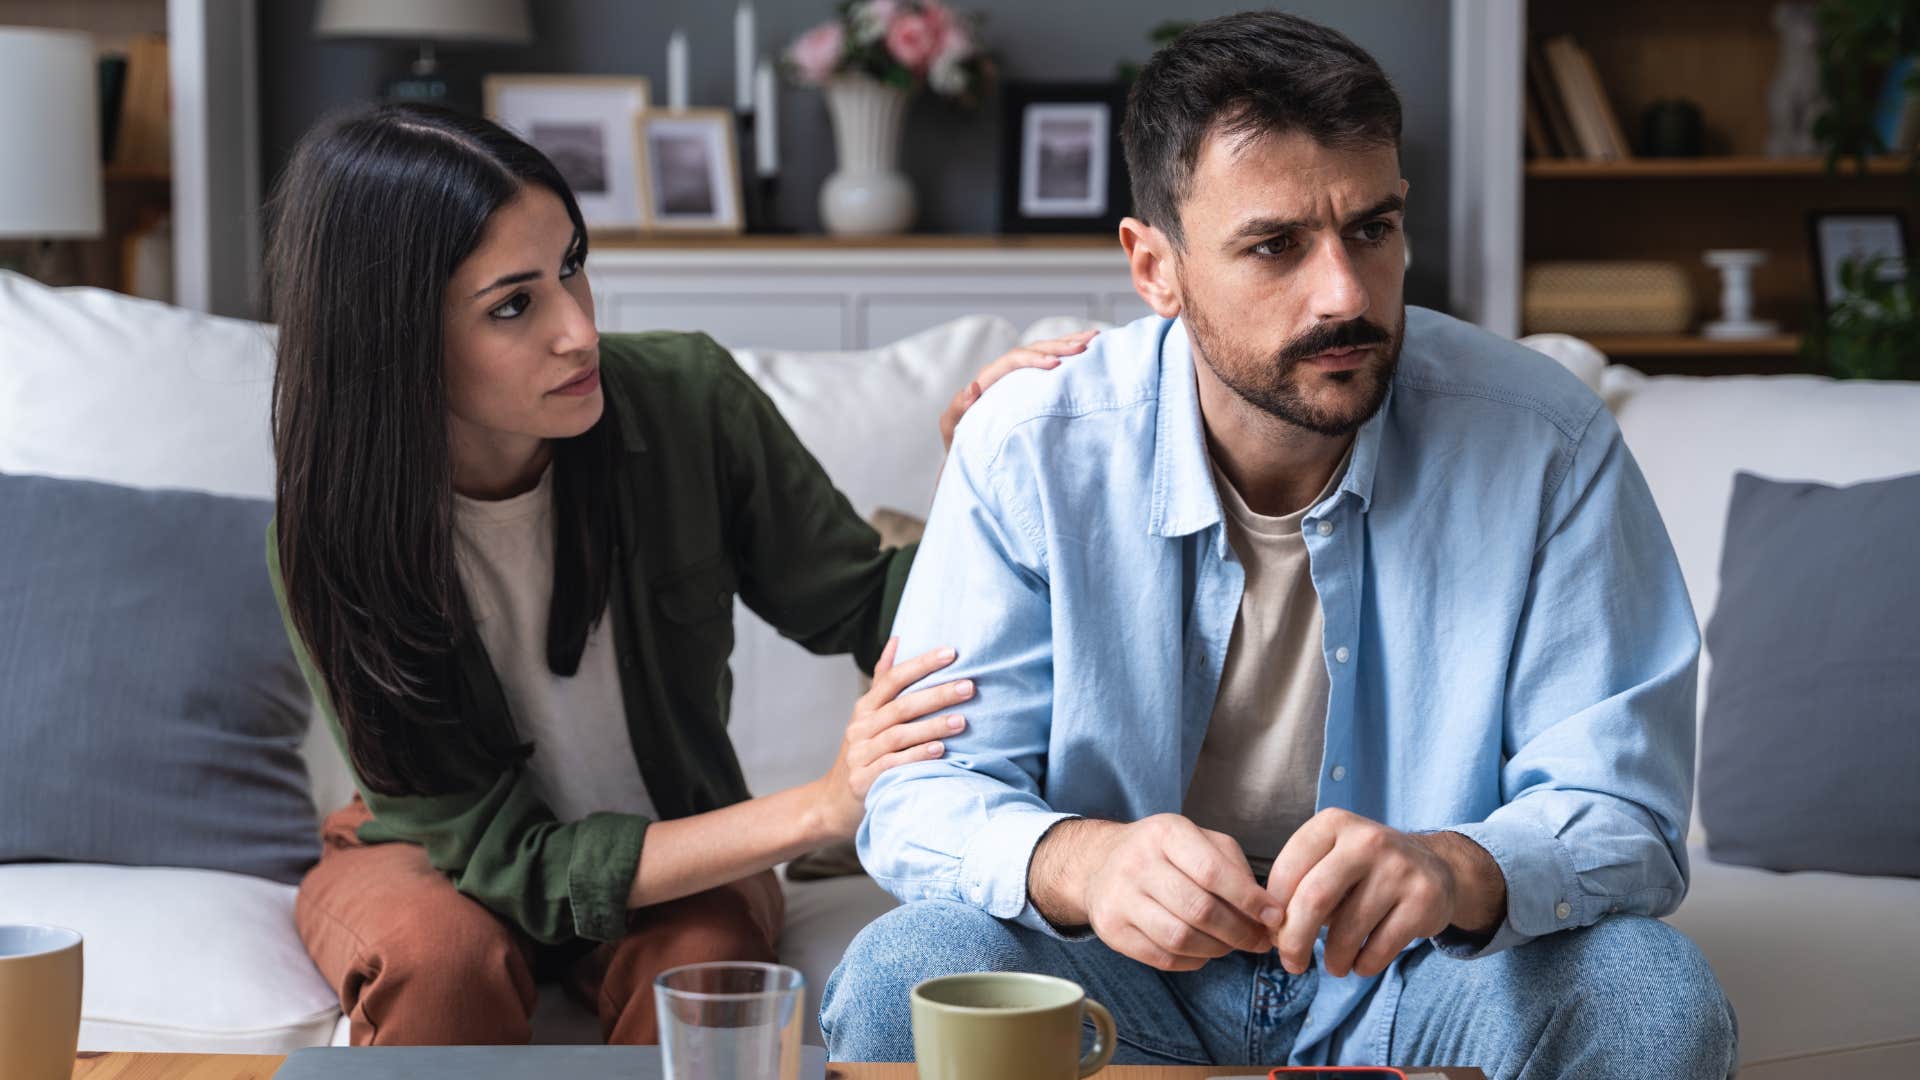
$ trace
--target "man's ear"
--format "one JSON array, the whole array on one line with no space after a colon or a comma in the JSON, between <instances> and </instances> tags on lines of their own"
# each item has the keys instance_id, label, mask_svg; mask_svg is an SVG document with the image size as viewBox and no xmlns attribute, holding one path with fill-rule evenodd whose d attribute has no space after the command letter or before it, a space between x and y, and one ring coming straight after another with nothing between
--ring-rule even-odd
<instances>
[{"instance_id":1,"label":"man's ear","mask_svg":"<svg viewBox=\"0 0 1920 1080\"><path fill-rule=\"evenodd\" d=\"M1133 217L1126 217L1119 226L1119 240L1129 262L1132 281L1137 293L1154 312L1165 319L1181 315L1182 308L1171 240L1159 229Z\"/></svg>"}]
</instances>

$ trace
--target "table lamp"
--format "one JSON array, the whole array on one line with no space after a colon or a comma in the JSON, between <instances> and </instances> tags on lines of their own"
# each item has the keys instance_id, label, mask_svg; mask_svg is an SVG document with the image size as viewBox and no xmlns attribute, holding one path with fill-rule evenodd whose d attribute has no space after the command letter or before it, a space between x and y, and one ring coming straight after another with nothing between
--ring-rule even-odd
<instances>
[{"instance_id":1,"label":"table lamp","mask_svg":"<svg viewBox=\"0 0 1920 1080\"><path fill-rule=\"evenodd\" d=\"M22 270L55 285L54 240L99 237L103 228L97 69L93 41L86 33L56 30L0 27L0 238L38 241Z\"/></svg>"},{"instance_id":2,"label":"table lamp","mask_svg":"<svg viewBox=\"0 0 1920 1080\"><path fill-rule=\"evenodd\" d=\"M533 37L527 0L322 0L316 15L315 35L325 38L408 41L417 45L419 52L411 68L411 75L386 84L382 94L390 100L419 100L443 102L448 88L439 73L435 52L436 44L528 44Z\"/></svg>"}]
</instances>

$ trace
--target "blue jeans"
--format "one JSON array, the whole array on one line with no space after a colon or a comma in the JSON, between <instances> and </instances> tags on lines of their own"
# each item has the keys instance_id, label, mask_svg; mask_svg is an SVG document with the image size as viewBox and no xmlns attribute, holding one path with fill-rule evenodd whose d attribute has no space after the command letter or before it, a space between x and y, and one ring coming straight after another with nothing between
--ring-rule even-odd
<instances>
[{"instance_id":1,"label":"blue jeans","mask_svg":"<svg viewBox=\"0 0 1920 1080\"><path fill-rule=\"evenodd\" d=\"M1236 952L1189 973L1159 972L1092 941L1064 942L951 901L924 901L896 908L861 932L825 987L820 1022L833 1061L911 1061L913 1056L908 992L922 978L985 969L1042 972L1070 978L1113 1012L1120 1035L1114 1063L1259 1065L1290 1064L1476 1065L1493 1080L1571 1077L1716 1078L1731 1074L1737 1059L1734 1015L1707 963L1692 942L1661 921L1617 914L1587 928L1557 933L1478 960L1454 960L1425 944L1401 958L1398 1001L1378 1002L1385 978L1324 1047L1296 1056L1295 1038L1313 1003L1317 968L1298 978L1285 973L1274 950L1262 955Z\"/></svg>"}]
</instances>

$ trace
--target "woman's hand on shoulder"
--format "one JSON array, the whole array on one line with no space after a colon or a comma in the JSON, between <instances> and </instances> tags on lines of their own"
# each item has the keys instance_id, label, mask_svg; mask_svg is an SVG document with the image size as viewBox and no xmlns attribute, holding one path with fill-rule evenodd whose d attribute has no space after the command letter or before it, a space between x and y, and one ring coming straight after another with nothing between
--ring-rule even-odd
<instances>
[{"instance_id":1,"label":"woman's hand on shoulder","mask_svg":"<svg viewBox=\"0 0 1920 1080\"><path fill-rule=\"evenodd\" d=\"M1099 330L1087 330L1075 334L1041 341L1014 348L981 370L979 374L953 398L940 418L940 428L944 447L950 449L954 432L961 418L980 398L987 388L1011 371L1026 367L1048 369L1059 366L1062 357L1081 353Z\"/></svg>"},{"instance_id":2,"label":"woman's hand on shoulder","mask_svg":"<svg viewBox=\"0 0 1920 1080\"><path fill-rule=\"evenodd\" d=\"M898 664L894 662L899 640L890 639L875 668L872 688L857 701L834 765L821 784L825 823L835 836L848 839L855 834L864 815L866 795L879 774L900 764L936 759L945 751L941 739L955 735L966 727L964 717L944 712L973 697L973 685L967 680L941 684L902 694L911 685L954 662L957 654L950 648L935 649Z\"/></svg>"}]
</instances>

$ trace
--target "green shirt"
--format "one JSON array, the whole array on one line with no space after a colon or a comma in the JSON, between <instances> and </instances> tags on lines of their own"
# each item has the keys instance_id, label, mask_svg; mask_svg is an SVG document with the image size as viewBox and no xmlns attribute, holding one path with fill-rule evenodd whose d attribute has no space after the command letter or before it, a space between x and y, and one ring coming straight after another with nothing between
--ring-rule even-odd
<instances>
[{"instance_id":1,"label":"green shirt","mask_svg":"<svg viewBox=\"0 0 1920 1080\"><path fill-rule=\"evenodd\" d=\"M726 729L731 688L732 610L735 595L779 631L815 653L850 653L869 671L884 645L915 549L885 549L781 417L772 402L720 346L702 334L652 333L603 335L599 351L614 457L614 570L608 608L635 762L660 817L676 819L750 798ZM626 904L649 822L634 815L600 813L561 823L537 796L525 767L496 776L475 776L472 789L445 795L396 797L376 794L355 779L374 817L359 833L363 842L416 842L457 888L542 942L616 940L626 931ZM509 726L514 722L477 633L462 634L457 660L476 712L464 723ZM287 619L287 631L303 673L344 754L345 739L303 642ZM284 619L287 614L274 530L268 529L267 560Z\"/></svg>"}]
</instances>

